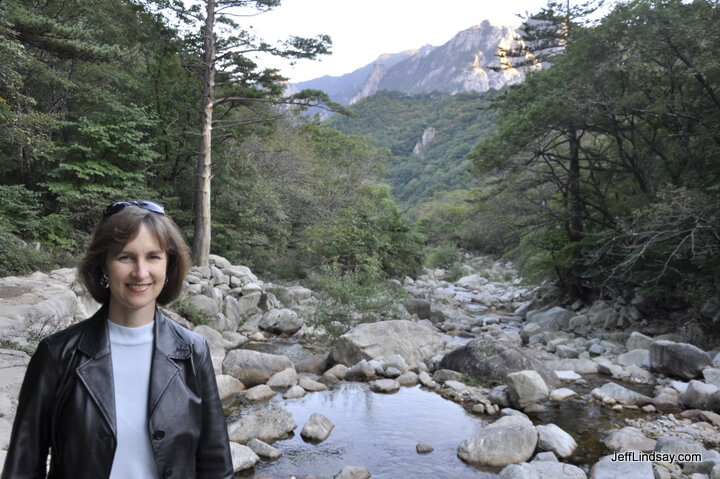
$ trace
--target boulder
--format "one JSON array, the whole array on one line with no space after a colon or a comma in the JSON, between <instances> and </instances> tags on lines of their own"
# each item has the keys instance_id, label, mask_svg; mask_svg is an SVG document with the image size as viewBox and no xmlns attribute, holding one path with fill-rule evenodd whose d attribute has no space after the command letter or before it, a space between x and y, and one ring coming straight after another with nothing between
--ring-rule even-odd
<instances>
[{"instance_id":1,"label":"boulder","mask_svg":"<svg viewBox=\"0 0 720 479\"><path fill-rule=\"evenodd\" d=\"M229 352L225 358L222 365L223 373L233 376L240 381L247 387L251 387L260 384L266 383L269 378L276 373L293 367L292 363L286 356L263 353L256 351L244 349L237 349Z\"/></svg>"},{"instance_id":2,"label":"boulder","mask_svg":"<svg viewBox=\"0 0 720 479\"><path fill-rule=\"evenodd\" d=\"M567 329L569 325L569 321L575 314L575 313L564 308L557 306L547 310L533 311L528 312L526 316L527 322L539 324L545 331L557 331Z\"/></svg>"},{"instance_id":3,"label":"boulder","mask_svg":"<svg viewBox=\"0 0 720 479\"><path fill-rule=\"evenodd\" d=\"M253 387L245 391L244 395L247 400L252 401L263 401L271 398L278 393L273 390L267 385L262 384Z\"/></svg>"},{"instance_id":4,"label":"boulder","mask_svg":"<svg viewBox=\"0 0 720 479\"><path fill-rule=\"evenodd\" d=\"M298 385L306 391L315 392L327 390L329 388L325 384L315 381L307 377L299 377Z\"/></svg>"},{"instance_id":5,"label":"boulder","mask_svg":"<svg viewBox=\"0 0 720 479\"><path fill-rule=\"evenodd\" d=\"M295 399L303 397L307 394L307 391L300 386L296 385L289 388L283 395L283 399Z\"/></svg>"},{"instance_id":6,"label":"boulder","mask_svg":"<svg viewBox=\"0 0 720 479\"><path fill-rule=\"evenodd\" d=\"M254 451L248 447L234 442L230 442L230 446L233 469L236 473L240 471L252 468L260 459Z\"/></svg>"},{"instance_id":7,"label":"boulder","mask_svg":"<svg viewBox=\"0 0 720 479\"><path fill-rule=\"evenodd\" d=\"M497 477L499 479L586 479L587 476L583 470L573 465L550 461L534 461L529 463L513 464L506 466Z\"/></svg>"},{"instance_id":8,"label":"boulder","mask_svg":"<svg viewBox=\"0 0 720 479\"><path fill-rule=\"evenodd\" d=\"M555 424L548 424L535 426L538 433L538 447L543 450L552 452L557 456L563 458L571 456L577 447L577 444L573 437Z\"/></svg>"},{"instance_id":9,"label":"boulder","mask_svg":"<svg viewBox=\"0 0 720 479\"><path fill-rule=\"evenodd\" d=\"M301 432L301 437L308 441L321 442L328 438L335 425L326 417L318 413L313 413L304 426Z\"/></svg>"},{"instance_id":10,"label":"boulder","mask_svg":"<svg viewBox=\"0 0 720 479\"><path fill-rule=\"evenodd\" d=\"M649 350L645 349L635 349L619 355L616 360L619 365L627 367L632 365L636 366L641 367L649 362Z\"/></svg>"},{"instance_id":11,"label":"boulder","mask_svg":"<svg viewBox=\"0 0 720 479\"><path fill-rule=\"evenodd\" d=\"M504 466L510 464L525 462L531 457L537 444L537 433L531 421L527 417L513 415L502 417L493 423L487 426L470 438L463 441L458 447L457 454L463 461L490 466Z\"/></svg>"},{"instance_id":12,"label":"boulder","mask_svg":"<svg viewBox=\"0 0 720 479\"><path fill-rule=\"evenodd\" d=\"M536 371L543 379L547 385L553 386L558 383L553 371L548 368L543 362L533 357L529 351L510 341L484 336L470 341L465 345L445 355L440 362L440 367L457 371L467 374L477 379L487 382L504 382L508 374L518 371L527 370Z\"/></svg>"},{"instance_id":13,"label":"boulder","mask_svg":"<svg viewBox=\"0 0 720 479\"><path fill-rule=\"evenodd\" d=\"M676 456L679 454L699 454L704 455L706 452L705 448L700 444L690 439L680 437L666 436L658 437L654 450L655 452L665 454L673 454Z\"/></svg>"},{"instance_id":14,"label":"boulder","mask_svg":"<svg viewBox=\"0 0 720 479\"><path fill-rule=\"evenodd\" d=\"M409 366L414 366L419 362L431 357L444 348L445 342L444 337L433 328L424 324L405 320L396 320L361 324L339 338L330 356L334 362L349 365L355 364L363 359L369 360L380 357L388 358L396 354L402 356Z\"/></svg>"},{"instance_id":15,"label":"boulder","mask_svg":"<svg viewBox=\"0 0 720 479\"><path fill-rule=\"evenodd\" d=\"M299 361L295 363L295 368L298 373L322 374L327 368L327 362L329 353L325 353L321 354L315 354Z\"/></svg>"},{"instance_id":16,"label":"boulder","mask_svg":"<svg viewBox=\"0 0 720 479\"><path fill-rule=\"evenodd\" d=\"M649 350L654 339L641 333L634 330L630 335L625 344L627 350L630 351L637 349L642 349Z\"/></svg>"},{"instance_id":17,"label":"boulder","mask_svg":"<svg viewBox=\"0 0 720 479\"><path fill-rule=\"evenodd\" d=\"M270 387L287 388L291 387L297 384L298 379L298 375L293 366L283 370L272 375L267 381L266 385Z\"/></svg>"},{"instance_id":18,"label":"boulder","mask_svg":"<svg viewBox=\"0 0 720 479\"><path fill-rule=\"evenodd\" d=\"M612 432L605 438L603 442L610 450L617 451L641 451L648 452L654 450L656 444L656 440L648 438L638 429L634 427L626 427Z\"/></svg>"},{"instance_id":19,"label":"boulder","mask_svg":"<svg viewBox=\"0 0 720 479\"><path fill-rule=\"evenodd\" d=\"M345 466L339 473L335 475L333 479L369 479L371 476L370 472L365 468L361 466Z\"/></svg>"},{"instance_id":20,"label":"boulder","mask_svg":"<svg viewBox=\"0 0 720 479\"><path fill-rule=\"evenodd\" d=\"M217 375L216 379L219 395L221 400L235 395L244 391L245 387L242 382L231 376L227 375Z\"/></svg>"},{"instance_id":21,"label":"boulder","mask_svg":"<svg viewBox=\"0 0 720 479\"><path fill-rule=\"evenodd\" d=\"M689 409L705 409L709 398L720 389L717 386L696 380L691 380L688 385L685 391L679 395L678 399L679 403Z\"/></svg>"},{"instance_id":22,"label":"boulder","mask_svg":"<svg viewBox=\"0 0 720 479\"><path fill-rule=\"evenodd\" d=\"M419 298L409 298L404 304L409 314L414 314L420 319L429 319L431 315L431 303L425 299Z\"/></svg>"},{"instance_id":23,"label":"boulder","mask_svg":"<svg viewBox=\"0 0 720 479\"><path fill-rule=\"evenodd\" d=\"M612 404L616 404L640 406L653 403L653 399L649 397L626 388L618 384L610 382L599 388L596 388L591 391L592 396L601 401Z\"/></svg>"},{"instance_id":24,"label":"boulder","mask_svg":"<svg viewBox=\"0 0 720 479\"><path fill-rule=\"evenodd\" d=\"M614 460L614 455L610 455L604 457L592 467L590 479L655 479L652 462L623 462Z\"/></svg>"},{"instance_id":25,"label":"boulder","mask_svg":"<svg viewBox=\"0 0 720 479\"><path fill-rule=\"evenodd\" d=\"M694 379L701 376L702 370L711 365L711 359L707 353L694 345L664 340L659 340L652 343L650 347L650 367L652 371L665 374L687 380Z\"/></svg>"},{"instance_id":26,"label":"boulder","mask_svg":"<svg viewBox=\"0 0 720 479\"><path fill-rule=\"evenodd\" d=\"M549 392L547 386L542 378L537 372L530 370L525 370L508 374L506 378L508 389L508 393L511 403L518 408L523 409L533 404L539 403L547 398Z\"/></svg>"},{"instance_id":27,"label":"boulder","mask_svg":"<svg viewBox=\"0 0 720 479\"><path fill-rule=\"evenodd\" d=\"M282 451L256 438L254 438L248 441L247 446L255 452L259 457L272 460L278 458L282 455Z\"/></svg>"},{"instance_id":28,"label":"boulder","mask_svg":"<svg viewBox=\"0 0 720 479\"><path fill-rule=\"evenodd\" d=\"M382 393L393 393L398 391L400 387L400 383L398 381L391 379L381 379L370 382L369 387L373 392Z\"/></svg>"},{"instance_id":29,"label":"boulder","mask_svg":"<svg viewBox=\"0 0 720 479\"><path fill-rule=\"evenodd\" d=\"M304 324L303 320L299 317L295 311L288 309L274 309L276 310L271 310L264 314L258 326L263 330L276 334L284 334L291 335L300 330Z\"/></svg>"},{"instance_id":30,"label":"boulder","mask_svg":"<svg viewBox=\"0 0 720 479\"><path fill-rule=\"evenodd\" d=\"M257 438L263 441L273 441L285 438L292 431L296 428L296 424L293 419L291 413L279 407L259 410L242 417L228 426L228 432L230 440L242 444L246 444L251 438Z\"/></svg>"}]
</instances>

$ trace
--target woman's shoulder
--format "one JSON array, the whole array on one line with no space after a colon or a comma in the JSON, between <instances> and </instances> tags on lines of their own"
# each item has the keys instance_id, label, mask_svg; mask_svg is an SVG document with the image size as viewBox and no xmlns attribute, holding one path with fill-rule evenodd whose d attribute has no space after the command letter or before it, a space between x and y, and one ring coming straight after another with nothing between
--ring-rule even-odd
<instances>
[{"instance_id":1,"label":"woman's shoulder","mask_svg":"<svg viewBox=\"0 0 720 479\"><path fill-rule=\"evenodd\" d=\"M185 327L175 321L158 309L158 316L173 332L182 341L192 345L201 345L207 342L205 338L200 334Z\"/></svg>"}]
</instances>

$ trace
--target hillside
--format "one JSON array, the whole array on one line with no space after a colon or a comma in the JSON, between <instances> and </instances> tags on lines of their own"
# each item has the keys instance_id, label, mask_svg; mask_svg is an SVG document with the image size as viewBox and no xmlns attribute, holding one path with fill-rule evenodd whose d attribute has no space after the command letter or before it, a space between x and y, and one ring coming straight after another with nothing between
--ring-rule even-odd
<instances>
[{"instance_id":1,"label":"hillside","mask_svg":"<svg viewBox=\"0 0 720 479\"><path fill-rule=\"evenodd\" d=\"M470 92L453 95L438 92L426 94L411 95L393 91L381 91L350 106L356 117L334 117L328 121L328 125L346 134L362 135L376 141L378 145L390 149L393 159L389 167L389 173L396 197L403 207L414 210L438 192L469 188L478 181L470 172L471 164L466 156L478 141L483 138L492 130L495 116L490 101L499 95L497 91L482 93Z\"/></svg>"}]
</instances>

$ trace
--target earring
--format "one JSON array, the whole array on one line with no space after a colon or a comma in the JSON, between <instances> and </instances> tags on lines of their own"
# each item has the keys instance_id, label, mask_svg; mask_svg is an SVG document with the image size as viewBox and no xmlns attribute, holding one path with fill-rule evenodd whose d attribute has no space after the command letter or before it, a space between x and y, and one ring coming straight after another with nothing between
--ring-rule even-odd
<instances>
[{"instance_id":1,"label":"earring","mask_svg":"<svg viewBox=\"0 0 720 479\"><path fill-rule=\"evenodd\" d=\"M100 281L101 286L102 286L105 288L109 288L109 278L107 274L105 273L104 272Z\"/></svg>"}]
</instances>

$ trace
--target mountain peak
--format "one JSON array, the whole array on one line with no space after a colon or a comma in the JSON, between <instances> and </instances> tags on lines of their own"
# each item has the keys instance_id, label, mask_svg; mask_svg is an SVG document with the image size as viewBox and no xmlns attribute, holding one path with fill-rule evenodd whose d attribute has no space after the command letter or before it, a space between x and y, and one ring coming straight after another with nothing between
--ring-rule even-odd
<instances>
[{"instance_id":1,"label":"mountain peak","mask_svg":"<svg viewBox=\"0 0 720 479\"><path fill-rule=\"evenodd\" d=\"M324 89L333 100L345 105L353 103L380 90L395 90L407 93L422 93L436 91L455 93L466 91L482 92L522 81L525 75L522 71L514 69L495 71L489 67L500 66L497 56L498 46L506 47L517 43L518 33L514 27L496 26L485 20L479 24L459 32L445 44L438 47L427 44L417 49L391 54L382 54L372 63L336 79L330 89L319 83L320 79L299 83L296 87Z\"/></svg>"}]
</instances>

